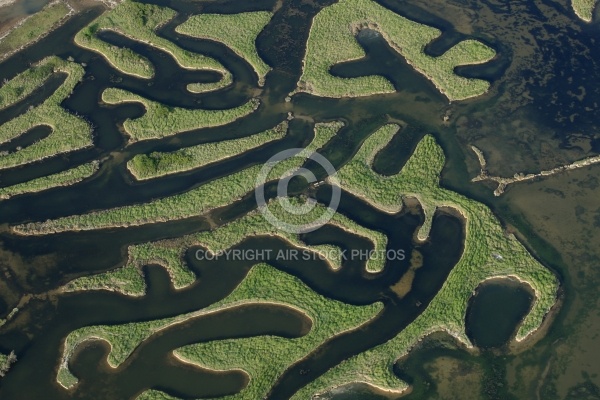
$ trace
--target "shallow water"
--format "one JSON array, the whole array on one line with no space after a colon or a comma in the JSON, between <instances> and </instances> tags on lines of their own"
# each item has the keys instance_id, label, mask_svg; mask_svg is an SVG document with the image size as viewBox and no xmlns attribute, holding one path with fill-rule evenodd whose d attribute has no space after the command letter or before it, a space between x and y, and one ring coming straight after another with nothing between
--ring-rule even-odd
<instances>
[{"instance_id":1,"label":"shallow water","mask_svg":"<svg viewBox=\"0 0 600 400\"><path fill-rule=\"evenodd\" d=\"M534 298L526 286L509 280L496 280L486 282L479 287L471 300L467 311L466 322L467 333L471 341L480 348L497 348L507 343L513 337L520 322L530 309L531 303Z\"/></svg>"},{"instance_id":2,"label":"shallow water","mask_svg":"<svg viewBox=\"0 0 600 400\"><path fill-rule=\"evenodd\" d=\"M44 6L50 2L50 0L16 0L15 2L0 8L0 30L0 36L5 32L5 28L16 21L20 20L41 10Z\"/></svg>"}]
</instances>

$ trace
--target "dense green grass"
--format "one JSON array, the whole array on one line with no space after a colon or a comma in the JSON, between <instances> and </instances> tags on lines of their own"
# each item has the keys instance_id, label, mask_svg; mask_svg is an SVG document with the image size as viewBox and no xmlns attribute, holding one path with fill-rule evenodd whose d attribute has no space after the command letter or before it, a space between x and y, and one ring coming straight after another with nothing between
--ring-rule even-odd
<instances>
[{"instance_id":1,"label":"dense green grass","mask_svg":"<svg viewBox=\"0 0 600 400\"><path fill-rule=\"evenodd\" d=\"M91 127L82 119L71 114L60 106L63 100L69 96L84 74L84 70L80 65L66 61L54 56L45 59L40 62L38 67L43 66L51 67L54 72L62 72L68 74L67 80L57 90L40 105L15 118L0 126L0 143L4 143L16 138L27 131L35 127L45 125L51 127L52 133L45 138L16 152L0 156L0 169L14 167L60 154L88 147L92 145ZM22 80L18 76L14 79Z\"/></svg>"},{"instance_id":2,"label":"dense green grass","mask_svg":"<svg viewBox=\"0 0 600 400\"><path fill-rule=\"evenodd\" d=\"M187 85L187 90L192 93L198 94L202 93L206 93L227 87L233 83L233 78L231 74L228 74L218 82L202 83L191 83Z\"/></svg>"},{"instance_id":3,"label":"dense green grass","mask_svg":"<svg viewBox=\"0 0 600 400\"><path fill-rule=\"evenodd\" d=\"M195 282L196 276L184 263L184 252L191 246L200 244L192 234L181 238L164 240L129 246L128 252L129 256L126 265L120 268L100 274L78 278L70 282L62 288L67 292L90 290L109 290L132 296L143 296L146 291L146 286L141 269L144 265L155 264L161 265L167 270L176 289L181 289Z\"/></svg>"},{"instance_id":4,"label":"dense green grass","mask_svg":"<svg viewBox=\"0 0 600 400\"><path fill-rule=\"evenodd\" d=\"M4 38L0 39L0 59L5 58L17 51L21 48L39 39L63 22L68 15L72 12L69 6L64 1L53 1L37 13L31 16L14 29L7 34Z\"/></svg>"},{"instance_id":5,"label":"dense green grass","mask_svg":"<svg viewBox=\"0 0 600 400\"><path fill-rule=\"evenodd\" d=\"M187 171L209 165L222 160L236 156L270 142L284 138L287 131L287 120L273 129L242 138L202 144L170 152L154 152L150 154L137 155L127 163L127 168L137 180L145 180L179 172Z\"/></svg>"},{"instance_id":6,"label":"dense green grass","mask_svg":"<svg viewBox=\"0 0 600 400\"><path fill-rule=\"evenodd\" d=\"M437 207L448 207L459 211L466 220L466 236L463 255L438 293L423 313L411 324L392 340L341 363L297 393L292 399L304 399L333 387L348 383L365 382L389 391L400 392L407 388L406 384L398 380L392 371L393 364L425 336L436 331L446 331L468 346L472 346L465 332L465 317L468 301L481 282L494 277L514 277L530 285L536 296L531 311L524 319L517 333L516 340L522 340L540 327L544 317L555 303L558 284L556 277L533 257L513 235L506 234L494 215L486 206L439 186L439 176L445 162L443 152L432 136L425 137L400 173L390 177L379 176L370 167L375 154L389 142L397 130L397 126L387 125L380 129L366 141L355 158L338 172L342 187L360 196L373 205L389 211L401 208L400 196L414 196L418 198L430 220ZM427 228L420 233L429 233Z\"/></svg>"},{"instance_id":7,"label":"dense green grass","mask_svg":"<svg viewBox=\"0 0 600 400\"><path fill-rule=\"evenodd\" d=\"M399 130L399 125L389 124L381 128L363 144L353 159L339 170L337 176L342 187L370 202L376 204L378 208L390 213L397 213L402 209L401 196L416 197L422 205L425 215L425 222L419 231L418 236L420 240L425 240L428 236L432 220L437 204L436 200L431 197L427 188L435 188L439 180L439 175L445 160L443 152L430 136L418 145L417 150L425 154L415 152L415 154L397 175L387 178L376 174L370 166L375 156Z\"/></svg>"},{"instance_id":8,"label":"dense green grass","mask_svg":"<svg viewBox=\"0 0 600 400\"><path fill-rule=\"evenodd\" d=\"M238 244L248 237L259 236L276 236L284 239L294 246L314 252L321 258L327 261L332 269L339 269L341 265L341 249L332 245L309 246L302 242L297 234L289 234L274 227L259 213L255 211L240 219L211 231L180 238L129 246L129 260L124 267L100 274L78 278L67 284L62 290L68 291L97 290L101 289L119 292L127 295L140 296L144 295L146 288L140 267L150 264L159 264L169 272L175 288L180 289L192 284L196 277L185 264L183 257L185 250L193 246L201 245L206 247L213 253L226 250ZM381 233L367 229L337 213L329 223L351 233L370 239L375 249L381 251L386 249L387 237ZM367 262L367 272L378 272L384 267L383 260L374 259ZM311 222L312 214L296 218L295 223ZM325 211L323 206L318 206L314 213ZM270 207L278 207L275 202Z\"/></svg>"},{"instance_id":9,"label":"dense green grass","mask_svg":"<svg viewBox=\"0 0 600 400\"><path fill-rule=\"evenodd\" d=\"M68 386L77 380L66 371L66 362L79 344L90 338L102 338L111 343L112 347L108 362L115 367L124 362L138 345L154 333L171 325L184 323L192 318L200 317L209 313L249 303L264 303L285 305L301 310L313 321L312 330L302 338L290 339L268 336L234 340L225 340L187 346L177 350L176 355L209 368L221 369L244 368L252 377L250 384L237 398L261 398L286 368L317 348L322 342L344 331L358 327L374 317L383 308L381 303L365 306L354 306L328 299L316 293L297 278L282 272L266 264L259 264L254 266L239 286L226 298L202 310L166 319L117 325L84 327L69 334L65 342L63 361L57 378L63 385ZM257 353L257 348L263 349Z\"/></svg>"},{"instance_id":10,"label":"dense green grass","mask_svg":"<svg viewBox=\"0 0 600 400\"><path fill-rule=\"evenodd\" d=\"M109 88L102 93L102 100L109 104L119 104L129 102L137 102L143 104L147 111L142 117L135 119L129 119L124 122L124 127L132 142L144 140L162 138L175 135L175 134L196 129L225 125L254 112L260 103L257 99L252 99L243 105L236 108L225 110L216 110L186 109L166 106L160 103L149 100L125 90L114 88Z\"/></svg>"},{"instance_id":11,"label":"dense green grass","mask_svg":"<svg viewBox=\"0 0 600 400\"><path fill-rule=\"evenodd\" d=\"M163 392L156 390L152 389L144 392L137 396L135 400L179 400L179 398L173 397Z\"/></svg>"},{"instance_id":12,"label":"dense green grass","mask_svg":"<svg viewBox=\"0 0 600 400\"><path fill-rule=\"evenodd\" d=\"M184 50L173 43L157 35L155 30L174 18L177 12L168 8L126 0L109 12L104 14L87 26L76 35L75 42L81 46L97 52L104 56L114 67L124 73L149 79L154 75L154 68L147 59L130 50L111 45L97 38L97 31L109 30L123 34L134 40L146 43L168 52L174 56L177 61L182 67L190 69L204 69L218 71L225 75L230 74L219 62L212 58Z\"/></svg>"},{"instance_id":13,"label":"dense green grass","mask_svg":"<svg viewBox=\"0 0 600 400\"><path fill-rule=\"evenodd\" d=\"M391 46L399 53L417 70L433 82L439 90L451 100L460 100L483 94L489 89L489 83L483 80L460 77L454 73L454 67L461 65L476 64L486 62L495 56L494 50L477 41L469 40L461 42L439 57L429 57L424 52L425 46L440 35L439 30L407 19L385 8L372 0L342 0L323 9L314 19L307 44L303 73L299 82L299 89L327 97L360 96L396 91L390 81L381 76L371 76L351 78L334 77L329 71L333 65L346 61L359 59L366 55L354 36L359 29L367 26L380 32Z\"/></svg>"},{"instance_id":14,"label":"dense green grass","mask_svg":"<svg viewBox=\"0 0 600 400\"><path fill-rule=\"evenodd\" d=\"M158 222L183 219L203 214L214 208L230 204L254 189L258 175L262 169L262 165L256 165L246 169L212 181L183 193L142 204L121 207L113 209L66 217L48 221L15 226L14 231L23 234L45 234L68 231L91 230L113 227L135 226ZM316 124L315 137L305 150L305 154L309 154L325 145L337 132L342 126L338 123L331 124ZM298 157L294 157L280 163L272 169L267 181L286 176L303 164L304 160Z\"/></svg>"},{"instance_id":15,"label":"dense green grass","mask_svg":"<svg viewBox=\"0 0 600 400\"><path fill-rule=\"evenodd\" d=\"M399 174L387 178L372 171L371 165L375 155L398 133L398 126L390 124L384 126L367 139L353 159L339 170L338 177L342 188L363 198L372 205L390 212L400 211L402 197L415 197L422 203L427 222L418 234L423 239L427 238L434 211L442 206L453 209L464 215L466 236L463 255L438 293L420 316L392 340L345 361L302 389L294 398L304 399L335 386L347 383L364 382L389 390L399 392L408 386L396 378L391 369L395 361L406 354L417 342L430 333L445 330L467 345L471 345L465 333L464 319L469 298L482 281L496 277L513 277L529 284L536 295L531 311L524 319L517 333L517 340L522 340L537 329L554 303L558 284L556 277L534 259L514 236L505 234L500 224L486 206L439 186L439 177L445 162L444 153L432 136L425 136ZM177 355L206 367L220 369L241 368L249 372L253 379L247 388L237 398L260 398L285 367L289 366L290 358L280 361L282 354L292 354L295 359L297 346L287 349L286 341L268 337L218 341L190 346L179 350ZM138 343L159 327L175 321L171 319L153 323L130 324L114 327L89 327L75 332L68 343L66 355L79 342L90 336L106 337L114 346L110 357L113 365L121 363ZM215 230L188 236L186 244L202 244L213 251L229 248L248 236L270 234L274 230L291 243L303 246L293 236L282 233L266 223L257 212ZM171 251L165 251L165 246L150 243L140 254L149 259L160 256L173 276L186 269L181 260L181 247L173 246ZM318 133L310 148L319 148L337 132L339 125L327 125ZM303 301L303 307L312 318L309 307L320 304L311 299L304 306L305 295L290 295L286 283L286 301ZM138 268L131 268L121 276L138 279L138 283L128 285L138 291L143 290L143 281L139 280ZM354 228L351 221L335 219L344 217L336 215L331 222L349 230ZM284 163L275 168L276 175L300 164ZM305 354L320 343L316 340L296 354ZM312 218L311 213L304 216L293 216L289 222L294 223L303 218ZM282 287L282 277L277 277L277 284L268 284L267 287ZM247 358L261 348L261 359ZM276 200L271 211L279 216ZM251 285L250 293L256 296L257 289ZM193 282L192 274L181 281ZM261 277L259 281L265 284L267 277Z\"/></svg>"},{"instance_id":16,"label":"dense green grass","mask_svg":"<svg viewBox=\"0 0 600 400\"><path fill-rule=\"evenodd\" d=\"M272 236L282 238L296 247L317 253L318 257L328 262L330 267L335 271L341 267L341 249L332 245L309 246L300 240L299 235L287 233L270 224L258 211L254 211L239 219L210 231L186 236L180 238L129 246L129 260L124 267L100 274L78 278L67 284L62 290L69 291L94 290L101 289L114 291L129 295L140 296L144 295L146 287L141 270L142 265L159 264L168 271L175 288L180 289L192 284L196 278L184 262L184 252L191 247L201 245L214 254L232 248L247 238L257 236ZM385 251L387 244L387 237L382 233L365 228L340 214L336 214L329 223L351 233L364 237L372 242L376 251ZM308 223L325 211L324 206L318 205L311 214L299 215L285 215L277 200L268 204L273 213L291 223L300 224ZM368 272L380 272L384 266L384 260L375 258L367 261L366 268Z\"/></svg>"},{"instance_id":17,"label":"dense green grass","mask_svg":"<svg viewBox=\"0 0 600 400\"><path fill-rule=\"evenodd\" d=\"M361 326L381 310L381 303L360 308L329 299L317 294L297 279L261 264L255 268L252 275L247 278L245 287L239 290L247 292L241 295L241 299L252 298L260 301L261 297L279 303L288 304L305 312L313 322L313 326L309 334L299 339L286 339L272 336L216 341L191 345L174 351L177 356L206 368L221 370L239 368L247 372L252 379L246 388L238 394L226 397L223 399L259 399L264 398L276 381L289 366L305 357L324 342L340 333ZM267 295L258 294L263 288L267 289Z\"/></svg>"},{"instance_id":18,"label":"dense green grass","mask_svg":"<svg viewBox=\"0 0 600 400\"><path fill-rule=\"evenodd\" d=\"M578 16L583 20L587 22L591 22L593 17L593 13L597 3L597 0L571 0L573 9Z\"/></svg>"},{"instance_id":19,"label":"dense green grass","mask_svg":"<svg viewBox=\"0 0 600 400\"><path fill-rule=\"evenodd\" d=\"M46 60L35 65L23 72L19 74L9 81L3 84L0 88L0 110L10 106L27 97L36 89L43 85L54 73L55 67L55 63Z\"/></svg>"},{"instance_id":20,"label":"dense green grass","mask_svg":"<svg viewBox=\"0 0 600 400\"><path fill-rule=\"evenodd\" d=\"M234 14L203 14L191 16L185 23L177 27L175 31L189 36L206 39L223 43L241 57L248 61L254 69L259 77L260 85L264 84L265 77L271 68L262 60L258 54L255 43L257 37L271 19L273 14L265 11L259 11Z\"/></svg>"},{"instance_id":21,"label":"dense green grass","mask_svg":"<svg viewBox=\"0 0 600 400\"><path fill-rule=\"evenodd\" d=\"M79 182L92 175L99 169L99 162L92 162L71 169L54 174L42 177L7 187L0 188L0 199L6 199L20 194L40 192L44 190L61 186L68 186Z\"/></svg>"},{"instance_id":22,"label":"dense green grass","mask_svg":"<svg viewBox=\"0 0 600 400\"><path fill-rule=\"evenodd\" d=\"M321 254L329 263L333 270L340 268L340 259L331 259L329 255L339 255L338 249L330 246L308 246L302 242L297 234L288 233L271 224L257 211L251 213L244 217L231 223L209 232L204 232L196 235L197 241L214 253L228 249L242 242L245 238L259 235L264 236L277 236L285 239L297 247L309 249ZM328 223L349 232L371 240L376 251L385 251L387 244L387 237L382 233L365 228L348 218L340 214L335 214ZM285 212L276 199L269 204L270 211L280 219L292 224L303 225L315 220L325 212L325 207L319 204L310 213L295 215ZM384 266L383 259L373 259L367 262L367 272L380 272Z\"/></svg>"}]
</instances>

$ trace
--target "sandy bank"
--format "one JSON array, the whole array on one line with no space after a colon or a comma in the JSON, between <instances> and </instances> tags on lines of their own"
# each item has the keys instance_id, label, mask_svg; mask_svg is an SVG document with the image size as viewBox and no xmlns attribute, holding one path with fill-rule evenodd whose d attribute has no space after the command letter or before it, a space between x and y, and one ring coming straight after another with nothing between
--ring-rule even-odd
<instances>
[{"instance_id":1,"label":"sandy bank","mask_svg":"<svg viewBox=\"0 0 600 400\"><path fill-rule=\"evenodd\" d=\"M0 0L0 7L1 7L12 4L13 3L17 1L15 0Z\"/></svg>"}]
</instances>

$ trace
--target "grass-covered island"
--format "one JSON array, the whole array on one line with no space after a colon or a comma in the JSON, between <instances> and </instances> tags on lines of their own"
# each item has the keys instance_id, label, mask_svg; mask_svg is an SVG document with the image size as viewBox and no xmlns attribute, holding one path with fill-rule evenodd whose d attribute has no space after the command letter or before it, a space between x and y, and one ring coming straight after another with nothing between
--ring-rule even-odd
<instances>
[{"instance_id":1,"label":"grass-covered island","mask_svg":"<svg viewBox=\"0 0 600 400\"><path fill-rule=\"evenodd\" d=\"M314 18L307 44L302 75L298 84L298 90L329 97L361 96L394 92L393 84L382 76L368 76L348 78L333 76L330 72L330 67L343 62L359 59L365 56L365 52L355 38L358 31L366 28L375 30L418 71L431 81L450 100L460 100L480 95L486 92L490 85L487 81L462 77L453 72L456 66L478 64L491 60L496 54L494 50L478 41L472 40L462 41L437 58L424 53L425 46L440 35L440 30L410 20L401 16L371 0L341 0L325 8Z\"/></svg>"},{"instance_id":2,"label":"grass-covered island","mask_svg":"<svg viewBox=\"0 0 600 400\"><path fill-rule=\"evenodd\" d=\"M190 36L214 41L222 43L232 50L238 55L244 59L253 67L259 78L259 83L264 85L264 79L270 68L260 57L257 51L255 43L257 37L271 19L273 14L265 11L258 11L235 14L203 14L191 16L186 22L176 28L177 32Z\"/></svg>"},{"instance_id":3,"label":"grass-covered island","mask_svg":"<svg viewBox=\"0 0 600 400\"><path fill-rule=\"evenodd\" d=\"M136 226L165 221L179 220L201 215L215 208L227 205L247 194L255 188L257 177L262 169L262 165L255 165L222 178L214 180L183 193L159 199L143 204L138 204L127 206L80 215L75 215L48 221L15 226L13 231L26 235L35 235L55 233L68 231L91 230L116 227ZM341 123L315 124L315 136L304 151L308 155L324 146L338 131L342 127ZM302 166L305 160L299 157L293 157L276 165L267 177L267 181L278 179L289 176L296 170Z\"/></svg>"},{"instance_id":4,"label":"grass-covered island","mask_svg":"<svg viewBox=\"0 0 600 400\"><path fill-rule=\"evenodd\" d=\"M579 18L586 22L591 22L593 18L593 14L598 1L599 0L571 0L572 6L574 11Z\"/></svg>"},{"instance_id":5,"label":"grass-covered island","mask_svg":"<svg viewBox=\"0 0 600 400\"><path fill-rule=\"evenodd\" d=\"M9 80L4 82L0 88L0 110L4 109L28 97L37 89L45 83L57 70L57 65L62 63L58 58L49 58L33 65L28 69Z\"/></svg>"},{"instance_id":6,"label":"grass-covered island","mask_svg":"<svg viewBox=\"0 0 600 400\"><path fill-rule=\"evenodd\" d=\"M386 343L346 360L300 390L293 398L300 400L345 384L362 382L392 393L400 393L409 388L407 384L400 381L393 372L393 366L398 359L404 356L424 337L436 331L445 331L468 347L472 345L465 332L465 318L468 302L475 290L483 281L500 277L512 277L530 286L535 294L534 304L518 329L516 340L521 341L537 330L555 302L558 285L558 279L534 258L514 236L506 233L491 211L484 205L441 187L439 183L440 174L445 162L443 151L432 136L426 136L418 145L413 154L399 174L387 177L376 174L371 167L374 156L391 140L398 130L397 125L386 125L373 134L363 145L355 158L338 172L341 187L361 197L367 202L386 211L395 212L402 206L402 197L415 197L420 201L429 222L420 230L420 238L427 238L432 216L436 209L442 207L456 210L464 217L466 235L463 255L440 290L422 314L411 324L394 338Z\"/></svg>"},{"instance_id":7,"label":"grass-covered island","mask_svg":"<svg viewBox=\"0 0 600 400\"><path fill-rule=\"evenodd\" d=\"M35 127L46 126L50 127L52 131L48 136L28 146L11 153L0 155L0 169L9 168L26 164L46 158L92 146L92 128L85 120L72 114L63 108L61 104L73 91L84 75L84 71L81 65L52 56L41 61L30 70L26 71L14 78L0 89L0 95L4 99L0 104L4 107L24 98L48 79L50 75L57 73L67 74L66 80L60 87L41 104L30 109L26 112L0 126L0 143L9 142Z\"/></svg>"},{"instance_id":8,"label":"grass-covered island","mask_svg":"<svg viewBox=\"0 0 600 400\"><path fill-rule=\"evenodd\" d=\"M63 0L55 0L47 4L43 9L27 18L18 25L2 38L0 38L0 60L2 60L43 37L66 21L73 13L73 10L67 2Z\"/></svg>"},{"instance_id":9,"label":"grass-covered island","mask_svg":"<svg viewBox=\"0 0 600 400\"><path fill-rule=\"evenodd\" d=\"M127 163L127 168L137 180L145 180L202 167L230 158L284 137L287 131L287 120L272 129L242 138L207 143L185 148L171 152L157 152L137 155Z\"/></svg>"},{"instance_id":10,"label":"grass-covered island","mask_svg":"<svg viewBox=\"0 0 600 400\"><path fill-rule=\"evenodd\" d=\"M153 78L154 72L154 66L146 58L129 49L112 45L98 38L97 33L104 31L112 31L126 36L134 40L145 43L170 53L182 67L189 69L200 69L217 71L224 75L224 82L228 81L229 72L215 59L185 50L155 33L157 29L168 22L176 16L176 12L171 9L154 5L141 3L130 0L124 0L119 6L104 14L80 31L75 37L75 41L78 45L99 53L114 67L123 73L147 79Z\"/></svg>"},{"instance_id":11,"label":"grass-covered island","mask_svg":"<svg viewBox=\"0 0 600 400\"><path fill-rule=\"evenodd\" d=\"M202 93L206 93L218 90L228 86L233 83L233 78L231 74L228 74L218 82L203 82L191 83L186 86L187 90L191 93L198 94Z\"/></svg>"},{"instance_id":12,"label":"grass-covered island","mask_svg":"<svg viewBox=\"0 0 600 400\"><path fill-rule=\"evenodd\" d=\"M246 304L258 303L283 305L300 311L312 320L312 327L309 333L299 338L287 339L275 336L267 336L215 341L190 345L176 350L175 354L178 358L209 368L218 370L240 368L249 373L251 380L246 388L231 399L259 399L263 397L286 368L307 355L325 341L345 331L357 328L373 318L382 308L381 303L364 306L354 306L326 298L316 293L297 278L265 264L257 264L250 271L247 276L233 292L224 299L200 311L165 319L118 325L85 327L72 332L65 341L63 359L57 377L58 382L67 388L78 382L68 369L67 363L76 347L87 340L99 338L106 340L112 345L108 360L111 366L116 367L125 361L139 344L159 331L167 331L171 325L182 324L208 314Z\"/></svg>"},{"instance_id":13,"label":"grass-covered island","mask_svg":"<svg viewBox=\"0 0 600 400\"><path fill-rule=\"evenodd\" d=\"M113 105L131 102L141 103L145 107L146 111L142 117L134 119L128 119L124 122L123 126L131 142L154 139L158 139L175 135L182 132L198 129L225 125L245 116L256 110L259 104L258 99L253 99L238 107L232 109L216 110L190 109L166 106L158 102L151 101L131 92L116 88L108 88L102 94L102 99L105 103Z\"/></svg>"},{"instance_id":14,"label":"grass-covered island","mask_svg":"<svg viewBox=\"0 0 600 400\"><path fill-rule=\"evenodd\" d=\"M53 174L10 186L0 188L0 199L4 200L21 194L34 193L53 188L72 185L81 181L93 175L99 169L99 162L95 161L80 166Z\"/></svg>"},{"instance_id":15,"label":"grass-covered island","mask_svg":"<svg viewBox=\"0 0 600 400\"><path fill-rule=\"evenodd\" d=\"M128 262L123 267L103 273L77 278L63 287L64 292L91 290L109 290L132 296L143 296L146 292L146 285L141 268L145 265L158 264L167 270L176 289L184 288L192 284L197 278L184 261L184 253L192 247L201 245L213 254L228 250L250 237L261 236L278 237L299 248L314 252L322 259L326 261L331 269L336 270L341 267L341 249L329 244L310 246L304 243L297 234L293 234L280 230L263 217L260 212L254 211L239 219L210 231L193 234L178 238L140 244L130 246L128 250L129 255ZM384 252L389 241L383 233L368 229L340 214L336 214L328 223L345 231L369 240L376 252ZM325 211L325 206L318 204L311 213L300 215L286 214L278 201L274 200L269 205L271 212L290 223L299 224L309 223ZM381 258L368 259L366 266L367 272L376 273L383 269L385 261Z\"/></svg>"},{"instance_id":16,"label":"grass-covered island","mask_svg":"<svg viewBox=\"0 0 600 400\"><path fill-rule=\"evenodd\" d=\"M451 208L464 217L466 235L463 254L441 289L424 311L414 322L388 342L346 360L300 390L293 399L304 399L344 384L363 382L394 393L403 392L409 386L397 378L392 369L395 362L427 335L437 331L446 331L468 347L472 346L465 332L465 316L468 303L476 288L486 280L502 277L511 277L529 286L535 294L534 304L518 329L516 339L521 341L537 330L555 302L558 282L555 276L535 259L513 235L506 234L498 221L486 206L443 188L439 184L440 174L445 162L443 151L432 136L426 136L418 145L413 154L399 173L392 176L380 176L372 170L374 156L391 141L400 128L394 124L389 124L380 128L365 141L354 158L339 170L338 177L341 187L379 208L390 213L400 211L404 197L416 197L424 209L426 222L419 232L420 240L426 240L433 215L438 208ZM145 263L158 263L167 267L175 281L179 278L179 283L190 284L196 278L182 262L182 251L190 246L200 244L212 251L227 249L249 236L275 234L298 246L304 246L292 235L283 234L265 222L261 215L255 213L211 231L188 236L183 242L166 241L130 247L130 262L125 268L94 277L77 280L71 283L69 290L100 288L107 282L116 290L131 294L142 295L145 289L139 266ZM268 364L247 355L254 354L252 349L276 347L280 340L275 338L250 338L241 340L226 340L194 345L178 350L177 354L184 359L209 368L222 369L241 368L261 378L233 398L246 398L243 393L263 393L281 372L280 363L267 356ZM354 233L365 236L374 242L376 248L385 248L385 236L364 229L337 214L331 222ZM108 338L111 343L116 340L118 327L91 327L78 331L66 349L72 349L75 343L89 336ZM125 345L113 345L112 363L122 362L135 346L127 340ZM157 328L127 326L130 331L143 331L137 343ZM141 398L151 398L164 395L157 391L150 391ZM162 326L173 322L168 320L158 324ZM271 210L278 215L276 206Z\"/></svg>"}]
</instances>

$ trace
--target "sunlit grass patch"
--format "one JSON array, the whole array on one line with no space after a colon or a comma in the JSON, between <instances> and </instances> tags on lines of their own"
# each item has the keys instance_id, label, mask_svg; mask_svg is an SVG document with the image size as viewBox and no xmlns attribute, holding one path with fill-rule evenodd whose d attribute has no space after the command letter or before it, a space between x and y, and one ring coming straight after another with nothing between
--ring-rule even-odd
<instances>
[{"instance_id":1,"label":"sunlit grass patch","mask_svg":"<svg viewBox=\"0 0 600 400\"><path fill-rule=\"evenodd\" d=\"M131 102L142 103L146 109L145 114L139 118L126 120L123 125L130 138L130 142L168 137L183 132L198 129L226 125L255 111L259 104L258 99L252 99L246 103L236 108L221 110L207 110L170 107L124 90L110 87L103 92L102 99L105 103L114 105Z\"/></svg>"},{"instance_id":2,"label":"sunlit grass patch","mask_svg":"<svg viewBox=\"0 0 600 400\"><path fill-rule=\"evenodd\" d=\"M66 19L72 12L71 8L63 1L53 1L38 12L32 15L19 25L12 30L4 37L0 41L0 59L5 58L21 48L39 39L54 29Z\"/></svg>"},{"instance_id":3,"label":"sunlit grass patch","mask_svg":"<svg viewBox=\"0 0 600 400\"><path fill-rule=\"evenodd\" d=\"M175 31L189 36L206 39L223 43L241 57L248 61L257 73L261 85L264 84L265 75L271 68L262 60L257 51L255 42L257 37L271 19L273 14L265 11L259 11L234 14L205 14L195 15L191 17L183 24L177 27Z\"/></svg>"},{"instance_id":4,"label":"sunlit grass patch","mask_svg":"<svg viewBox=\"0 0 600 400\"><path fill-rule=\"evenodd\" d=\"M91 176L99 169L99 162L91 162L77 167L60 172L21 183L6 187L0 188L0 199L7 199L21 194L34 193L53 188L72 185L81 181Z\"/></svg>"},{"instance_id":5,"label":"sunlit grass patch","mask_svg":"<svg viewBox=\"0 0 600 400\"><path fill-rule=\"evenodd\" d=\"M202 167L243 153L270 142L284 138L287 131L287 121L272 129L242 138L206 143L181 149L171 152L156 152L138 155L127 163L127 167L137 180L145 180Z\"/></svg>"},{"instance_id":6,"label":"sunlit grass patch","mask_svg":"<svg viewBox=\"0 0 600 400\"><path fill-rule=\"evenodd\" d=\"M11 120L0 126L0 143L6 143L35 127L46 125L52 129L52 133L45 138L31 145L12 153L0 155L0 169L8 168L22 165L60 154L92 146L92 128L85 120L70 113L61 107L61 103L71 94L84 75L84 69L78 64L66 61L54 56L42 60L32 74L24 73L13 79L17 81L13 86L10 81L7 86L20 88L15 92L29 93L46 78L47 72L57 73L62 72L68 75L64 83L49 97L42 104ZM30 77L34 78L31 83L22 84ZM21 97L12 93L12 101Z\"/></svg>"},{"instance_id":7,"label":"sunlit grass patch","mask_svg":"<svg viewBox=\"0 0 600 400\"><path fill-rule=\"evenodd\" d=\"M365 57L365 52L354 37L360 29L369 28L380 32L388 43L418 71L434 83L437 88L451 100L460 100L483 94L488 90L490 83L484 80L465 78L455 74L454 70L457 66L483 63L495 57L495 51L482 43L474 40L467 40L459 43L439 57L432 57L425 54L425 46L440 35L440 30L410 20L401 16L371 0L342 0L325 8L314 19L307 44L303 73L299 82L299 90L330 97L361 96L394 92L395 88L384 76L371 76L344 78L331 75L330 69L333 65Z\"/></svg>"},{"instance_id":8,"label":"sunlit grass patch","mask_svg":"<svg viewBox=\"0 0 600 400\"><path fill-rule=\"evenodd\" d=\"M185 50L155 33L157 29L175 17L176 12L171 9L154 5L125 0L119 6L104 14L80 31L75 37L75 42L81 46L97 52L104 56L114 67L124 73L148 79L154 76L154 67L146 58L129 49L111 45L97 37L97 33L103 31L113 31L124 35L134 40L145 43L168 52L173 56L182 67L190 69L202 69L218 71L225 75L230 74L218 61L212 58Z\"/></svg>"}]
</instances>

